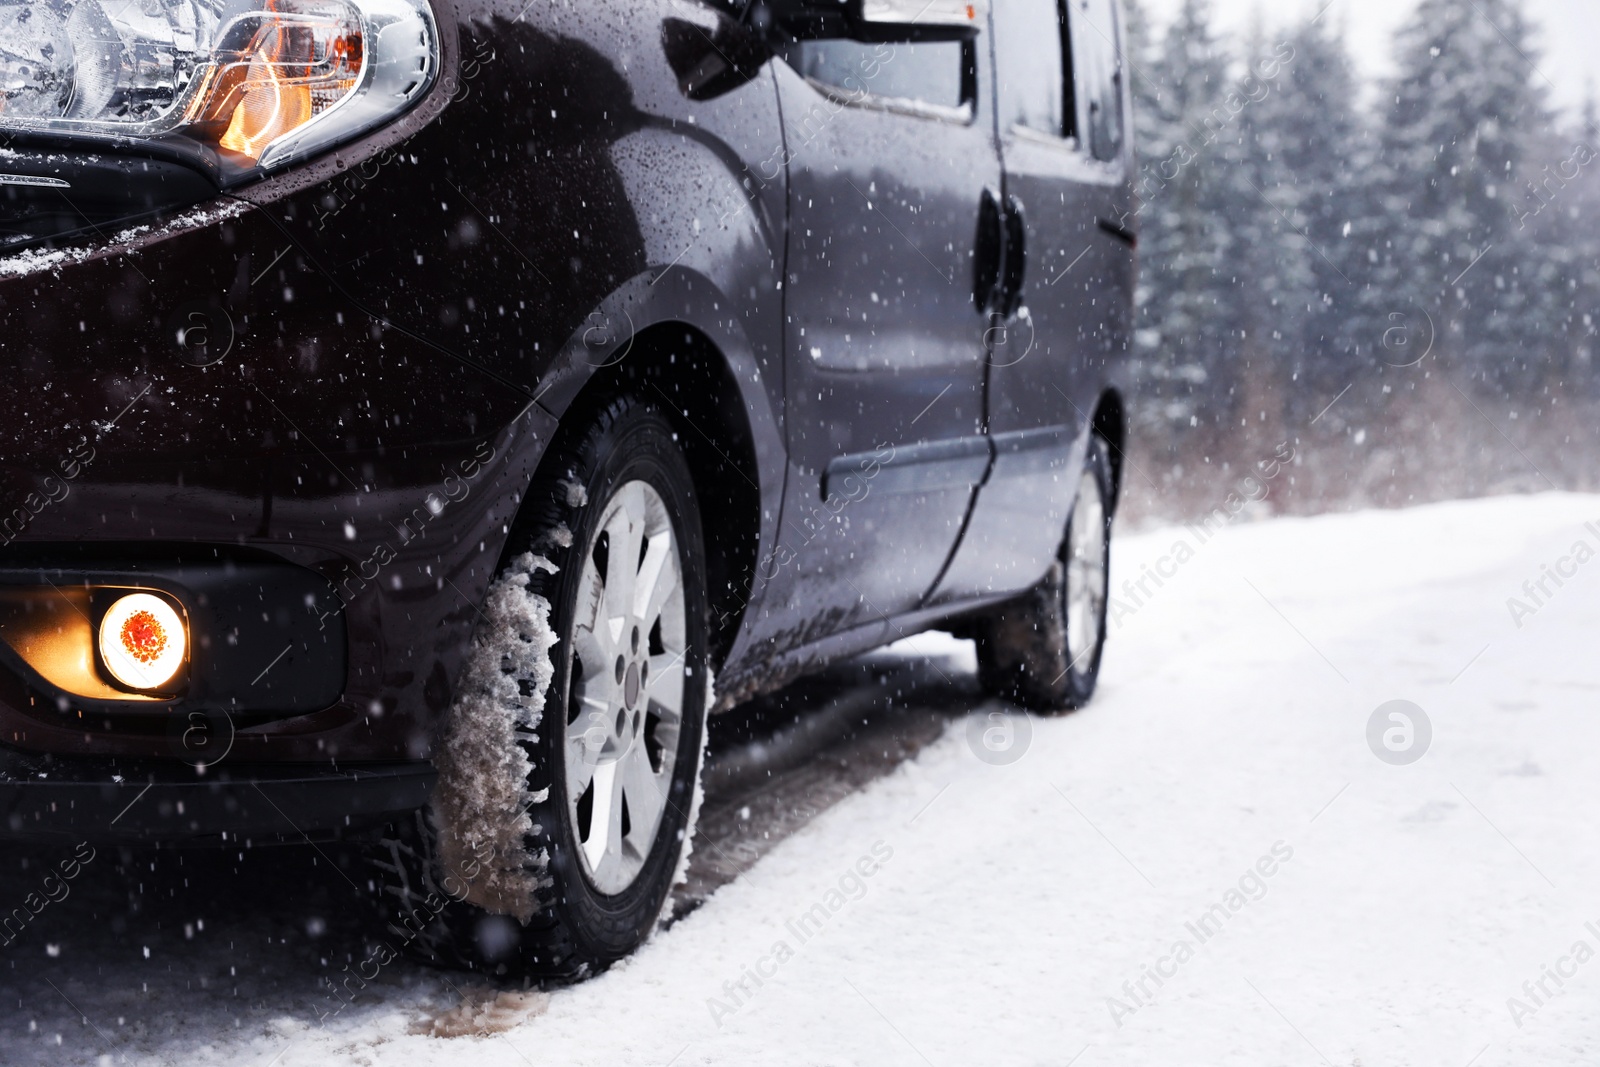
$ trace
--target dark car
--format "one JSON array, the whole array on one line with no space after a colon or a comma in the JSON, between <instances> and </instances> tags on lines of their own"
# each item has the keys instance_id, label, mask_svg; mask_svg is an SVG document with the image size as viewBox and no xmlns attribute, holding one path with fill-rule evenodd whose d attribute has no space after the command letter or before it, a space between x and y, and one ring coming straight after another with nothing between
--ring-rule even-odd
<instances>
[{"instance_id":1,"label":"dark car","mask_svg":"<svg viewBox=\"0 0 1600 1067\"><path fill-rule=\"evenodd\" d=\"M935 626L974 637L986 688L1037 710L1079 706L1093 692L1103 643L1109 539L1126 424L1118 383L1132 325L1134 210L1115 0L699 0L0 0L0 395L10 416L0 436L0 832L19 839L258 845L338 837L367 842L397 944L447 963L556 975L591 972L635 948L656 924L692 834L706 717L833 661Z\"/></svg>"}]
</instances>

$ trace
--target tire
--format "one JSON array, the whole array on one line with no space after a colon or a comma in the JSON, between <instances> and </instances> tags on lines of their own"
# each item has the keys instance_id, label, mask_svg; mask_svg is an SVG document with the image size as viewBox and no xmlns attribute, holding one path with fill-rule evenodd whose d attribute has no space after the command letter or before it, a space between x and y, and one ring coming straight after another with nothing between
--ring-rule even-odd
<instances>
[{"instance_id":1,"label":"tire","mask_svg":"<svg viewBox=\"0 0 1600 1067\"><path fill-rule=\"evenodd\" d=\"M577 978L598 972L639 947L661 919L672 883L681 879L694 818L710 688L703 536L692 478L669 420L649 404L617 399L543 463L515 536L532 550L512 557L490 589L436 759L441 777L429 809L389 834L377 859L391 903L389 935L429 962L505 975Z\"/></svg>"},{"instance_id":2,"label":"tire","mask_svg":"<svg viewBox=\"0 0 1600 1067\"><path fill-rule=\"evenodd\" d=\"M987 692L1039 712L1072 709L1086 705L1095 691L1106 632L1111 527L1112 475L1107 443L1091 434L1069 528L1049 572L1028 592L979 621L974 629L981 683Z\"/></svg>"}]
</instances>

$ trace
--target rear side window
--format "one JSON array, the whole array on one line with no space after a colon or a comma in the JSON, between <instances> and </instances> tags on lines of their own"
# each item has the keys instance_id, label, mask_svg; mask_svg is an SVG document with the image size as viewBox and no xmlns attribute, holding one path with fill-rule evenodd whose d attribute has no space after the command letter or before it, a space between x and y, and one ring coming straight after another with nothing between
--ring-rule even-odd
<instances>
[{"instance_id":1,"label":"rear side window","mask_svg":"<svg viewBox=\"0 0 1600 1067\"><path fill-rule=\"evenodd\" d=\"M994 19L1001 130L1017 126L1059 137L1074 137L1076 122L1072 83L1064 57L1071 54L1064 9L1069 0L995 0Z\"/></svg>"},{"instance_id":2,"label":"rear side window","mask_svg":"<svg viewBox=\"0 0 1600 1067\"><path fill-rule=\"evenodd\" d=\"M969 75L968 47L957 41L913 44L876 44L842 40L801 41L788 52L787 59L802 76L851 94L893 98L957 109L970 99L969 86L975 80Z\"/></svg>"},{"instance_id":3,"label":"rear side window","mask_svg":"<svg viewBox=\"0 0 1600 1067\"><path fill-rule=\"evenodd\" d=\"M1066 0L1071 6L1074 51L1078 89L1084 100L1084 113L1091 155L1097 160L1112 161L1121 157L1124 137L1124 120L1122 104L1122 65L1114 0Z\"/></svg>"}]
</instances>

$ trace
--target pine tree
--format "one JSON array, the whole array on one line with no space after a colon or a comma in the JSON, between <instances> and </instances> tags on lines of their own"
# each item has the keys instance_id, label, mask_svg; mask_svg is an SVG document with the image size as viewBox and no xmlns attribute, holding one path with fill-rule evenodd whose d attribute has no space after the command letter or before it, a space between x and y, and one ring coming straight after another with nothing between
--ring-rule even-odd
<instances>
[{"instance_id":1,"label":"pine tree","mask_svg":"<svg viewBox=\"0 0 1600 1067\"><path fill-rule=\"evenodd\" d=\"M1586 97L1579 144L1593 158L1582 170L1574 210L1577 270L1571 312L1574 369L1582 375L1587 398L1600 401L1600 114L1591 82Z\"/></svg>"},{"instance_id":2,"label":"pine tree","mask_svg":"<svg viewBox=\"0 0 1600 1067\"><path fill-rule=\"evenodd\" d=\"M1583 244L1580 250L1580 271L1573 299L1571 337L1573 372L1584 391L1584 398L1592 402L1600 401L1600 235L1595 232L1595 221L1600 218L1600 180L1591 173L1578 210L1587 221L1587 230L1582 234Z\"/></svg>"},{"instance_id":3,"label":"pine tree","mask_svg":"<svg viewBox=\"0 0 1600 1067\"><path fill-rule=\"evenodd\" d=\"M1397 77L1382 87L1374 109L1365 108L1341 37L1328 19L1295 26L1286 37L1293 54L1262 89L1255 63L1267 49L1258 41L1234 56L1211 34L1210 0L1185 0L1162 34L1154 32L1139 0L1125 0L1140 166L1141 279L1136 411L1142 437L1172 457L1171 479L1199 458L1247 460L1262 440L1258 413L1281 414L1294 437L1347 385L1356 385L1316 433L1296 484L1326 506L1336 498L1400 503L1538 482L1527 457L1559 482L1596 484L1580 442L1594 439L1600 407L1600 111L1592 96L1578 120L1557 128L1550 113L1520 0L1422 0L1397 41ZM1455 395L1452 384L1471 391L1474 382L1495 429ZM1426 347L1434 357L1411 367Z\"/></svg>"},{"instance_id":4,"label":"pine tree","mask_svg":"<svg viewBox=\"0 0 1600 1067\"><path fill-rule=\"evenodd\" d=\"M1299 336L1304 308L1312 302L1317 282L1309 260L1316 254L1304 238L1306 189L1297 184L1286 166L1286 139L1294 134L1281 107L1283 78L1296 53L1286 42L1270 45L1257 28L1243 56L1237 57L1226 91L1222 94L1223 110L1207 124L1216 146L1197 165L1208 170L1218 212L1225 224L1231 247L1225 280L1229 289L1217 308L1233 349L1229 371L1236 383L1233 427L1244 432L1243 446L1250 454L1261 454L1283 439L1297 378L1304 376L1306 352Z\"/></svg>"},{"instance_id":5,"label":"pine tree","mask_svg":"<svg viewBox=\"0 0 1600 1067\"><path fill-rule=\"evenodd\" d=\"M1548 287L1546 303L1549 330L1555 335L1555 346L1546 366L1545 384L1590 399L1600 398L1600 367L1595 366L1595 341L1600 325L1600 138L1591 99L1578 122L1542 140L1538 158L1554 161L1540 165L1532 176L1522 210L1531 240L1545 255L1541 265Z\"/></svg>"},{"instance_id":6,"label":"pine tree","mask_svg":"<svg viewBox=\"0 0 1600 1067\"><path fill-rule=\"evenodd\" d=\"M1133 409L1140 439L1158 450L1172 451L1174 435L1181 435L1193 409L1190 402L1179 395L1188 391L1169 348L1161 342L1168 328L1164 320L1167 284L1164 272L1159 271L1148 250L1161 243L1158 232L1165 219L1154 210L1166 183L1159 179L1159 154L1167 141L1162 111L1162 90L1165 80L1152 22L1141 0L1124 0L1124 64L1129 73L1133 108L1131 119L1138 170L1136 197L1143 267L1136 296L1136 327L1132 372L1140 399Z\"/></svg>"},{"instance_id":7,"label":"pine tree","mask_svg":"<svg viewBox=\"0 0 1600 1067\"><path fill-rule=\"evenodd\" d=\"M1220 397L1214 383L1231 381L1229 309L1233 300L1228 259L1232 249L1213 169L1202 165L1205 154L1215 150L1206 120L1220 109L1227 70L1225 55L1209 29L1212 21L1209 0L1185 0L1175 20L1135 72L1136 132L1142 139L1140 173L1135 187L1141 204L1140 350L1143 388L1161 398L1160 415L1170 423L1226 425L1233 413L1216 411ZM1130 19L1130 29L1146 25L1137 7L1138 17ZM1135 50L1145 45L1135 38Z\"/></svg>"},{"instance_id":8,"label":"pine tree","mask_svg":"<svg viewBox=\"0 0 1600 1067\"><path fill-rule=\"evenodd\" d=\"M1285 188L1272 199L1292 204L1308 283L1295 294L1301 298L1287 308L1280 332L1294 346L1293 359L1298 383L1296 417L1314 418L1335 395L1368 368L1355 357L1362 341L1361 298L1369 270L1367 250L1375 235L1370 177L1373 149L1370 126L1360 106L1356 80L1345 45L1328 17L1296 25L1285 41L1292 55L1262 106L1262 124L1269 132L1264 147L1275 156Z\"/></svg>"},{"instance_id":9,"label":"pine tree","mask_svg":"<svg viewBox=\"0 0 1600 1067\"><path fill-rule=\"evenodd\" d=\"M1505 389L1527 386L1543 353L1539 256L1519 226L1512 206L1521 202L1532 134L1550 124L1542 89L1532 81L1534 56L1528 24L1517 0L1423 0L1399 37L1399 78L1389 87L1380 163L1385 173L1379 209L1388 234L1380 249L1367 309L1369 322L1421 312L1432 318L1440 357L1454 361L1472 378Z\"/></svg>"}]
</instances>

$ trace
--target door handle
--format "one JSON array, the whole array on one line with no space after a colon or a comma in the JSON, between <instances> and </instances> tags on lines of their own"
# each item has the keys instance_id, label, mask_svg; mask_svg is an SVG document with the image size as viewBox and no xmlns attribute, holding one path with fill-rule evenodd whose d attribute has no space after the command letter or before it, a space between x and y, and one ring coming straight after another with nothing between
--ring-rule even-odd
<instances>
[{"instance_id":1,"label":"door handle","mask_svg":"<svg viewBox=\"0 0 1600 1067\"><path fill-rule=\"evenodd\" d=\"M1014 195L1007 195L1005 202L1004 222L1005 244L1005 260L998 311L1004 319L1009 319L1015 315L1023 300L1023 289L1026 271L1026 235L1025 216L1022 202Z\"/></svg>"},{"instance_id":2,"label":"door handle","mask_svg":"<svg viewBox=\"0 0 1600 1067\"><path fill-rule=\"evenodd\" d=\"M980 203L974 265L974 302L980 313L996 313L1007 319L1015 314L1021 303L1026 266L1026 235L1023 205L1014 194L1004 197L991 187L984 187Z\"/></svg>"},{"instance_id":3,"label":"door handle","mask_svg":"<svg viewBox=\"0 0 1600 1067\"><path fill-rule=\"evenodd\" d=\"M988 314L999 307L1006 265L1006 231L1003 208L999 192L992 187L985 186L980 199L975 243L973 299L979 314Z\"/></svg>"}]
</instances>

